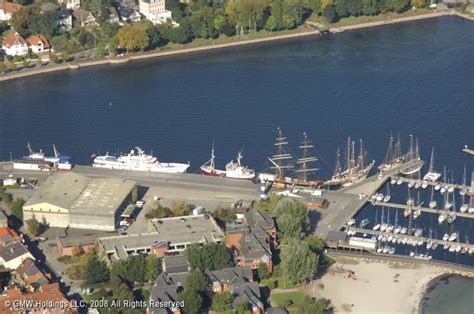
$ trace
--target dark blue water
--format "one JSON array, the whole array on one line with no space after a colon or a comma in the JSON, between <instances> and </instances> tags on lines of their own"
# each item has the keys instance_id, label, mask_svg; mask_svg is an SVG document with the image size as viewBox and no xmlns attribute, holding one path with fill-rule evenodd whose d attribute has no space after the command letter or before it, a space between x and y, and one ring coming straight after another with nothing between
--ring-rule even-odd
<instances>
[{"instance_id":1,"label":"dark blue water","mask_svg":"<svg viewBox=\"0 0 474 314\"><path fill-rule=\"evenodd\" d=\"M37 76L0 83L0 159L22 156L26 153L25 145L28 140L37 148L49 149L53 143L80 163L90 163L91 152L124 152L137 145L157 155L164 161L191 161L192 171L208 159L211 142L215 142L218 162L221 166L233 157L244 146L245 163L259 171L269 166L266 157L274 152L273 141L278 125L285 132L295 151L304 131L313 138L320 160L320 177L332 173L336 148L343 148L347 136L364 139L370 157L379 161L384 158L389 130L401 134L405 150L411 133L419 137L422 156L428 159L432 145L436 148L436 164L452 169L457 180L461 179L463 166L467 165L469 174L473 159L459 152L466 143L473 146L474 96L474 23L454 17L348 32L327 37L290 41L176 58L132 63L124 66L109 66Z\"/></svg>"},{"instance_id":2,"label":"dark blue water","mask_svg":"<svg viewBox=\"0 0 474 314\"><path fill-rule=\"evenodd\" d=\"M422 314L442 314L447 313L468 314L472 314L474 310L474 279L465 278L456 276L453 276L442 280L431 289L424 297Z\"/></svg>"}]
</instances>

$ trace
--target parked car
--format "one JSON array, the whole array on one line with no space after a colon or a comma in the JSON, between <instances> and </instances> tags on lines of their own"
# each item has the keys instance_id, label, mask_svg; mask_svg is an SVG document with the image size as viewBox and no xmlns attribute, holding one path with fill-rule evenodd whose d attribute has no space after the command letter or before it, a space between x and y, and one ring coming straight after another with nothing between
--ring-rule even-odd
<instances>
[{"instance_id":1,"label":"parked car","mask_svg":"<svg viewBox=\"0 0 474 314\"><path fill-rule=\"evenodd\" d=\"M136 206L139 208L143 208L143 207L145 203L145 201L143 200L139 200L136 202Z\"/></svg>"}]
</instances>

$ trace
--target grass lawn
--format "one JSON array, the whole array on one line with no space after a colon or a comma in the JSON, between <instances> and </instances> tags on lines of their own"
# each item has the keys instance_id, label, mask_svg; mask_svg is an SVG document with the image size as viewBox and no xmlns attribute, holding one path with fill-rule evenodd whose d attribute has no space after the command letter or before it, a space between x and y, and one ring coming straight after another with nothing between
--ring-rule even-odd
<instances>
[{"instance_id":1,"label":"grass lawn","mask_svg":"<svg viewBox=\"0 0 474 314\"><path fill-rule=\"evenodd\" d=\"M295 304L295 305L304 303L304 299L306 295L303 292L299 291L292 291L290 292L272 293L271 298L272 303L273 303L278 306L282 307L286 307L290 305Z\"/></svg>"}]
</instances>

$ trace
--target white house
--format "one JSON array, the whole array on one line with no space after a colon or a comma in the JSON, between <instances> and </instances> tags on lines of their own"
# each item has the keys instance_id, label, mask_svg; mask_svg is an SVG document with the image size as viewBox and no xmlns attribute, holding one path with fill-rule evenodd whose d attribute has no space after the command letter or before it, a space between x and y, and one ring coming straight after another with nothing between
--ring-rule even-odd
<instances>
[{"instance_id":1,"label":"white house","mask_svg":"<svg viewBox=\"0 0 474 314\"><path fill-rule=\"evenodd\" d=\"M46 38L42 35L36 35L27 39L28 45L32 52L36 54L49 53L51 49L49 43Z\"/></svg>"},{"instance_id":2,"label":"white house","mask_svg":"<svg viewBox=\"0 0 474 314\"><path fill-rule=\"evenodd\" d=\"M78 9L80 8L81 0L58 0L58 3L61 4L65 4L67 9L74 10Z\"/></svg>"},{"instance_id":3,"label":"white house","mask_svg":"<svg viewBox=\"0 0 474 314\"><path fill-rule=\"evenodd\" d=\"M61 28L65 30L69 30L72 29L73 25L73 19L71 13L67 10L62 10L57 12L56 20L56 24Z\"/></svg>"},{"instance_id":4,"label":"white house","mask_svg":"<svg viewBox=\"0 0 474 314\"><path fill-rule=\"evenodd\" d=\"M116 9L122 21L129 21L134 22L139 21L141 20L141 16L139 12L138 12L132 8L126 6L120 5L116 7Z\"/></svg>"},{"instance_id":5,"label":"white house","mask_svg":"<svg viewBox=\"0 0 474 314\"><path fill-rule=\"evenodd\" d=\"M73 11L73 14L75 21L76 24L82 26L93 25L97 24L95 19L91 12L84 10L81 9Z\"/></svg>"},{"instance_id":6,"label":"white house","mask_svg":"<svg viewBox=\"0 0 474 314\"><path fill-rule=\"evenodd\" d=\"M27 55L29 50L27 41L19 34L16 32L5 37L3 41L2 42L2 48L7 55L13 56L18 55L20 56Z\"/></svg>"},{"instance_id":7,"label":"white house","mask_svg":"<svg viewBox=\"0 0 474 314\"><path fill-rule=\"evenodd\" d=\"M25 259L30 258L35 261L35 259L25 246L19 241L14 242L10 243L4 247L0 248L0 264L7 268L12 269L16 269L22 264Z\"/></svg>"},{"instance_id":8,"label":"white house","mask_svg":"<svg viewBox=\"0 0 474 314\"><path fill-rule=\"evenodd\" d=\"M139 0L139 12L145 16L149 20L154 24L159 24L167 22L168 20L172 20L172 13L165 8L165 0Z\"/></svg>"},{"instance_id":9,"label":"white house","mask_svg":"<svg viewBox=\"0 0 474 314\"><path fill-rule=\"evenodd\" d=\"M0 21L8 21L11 19L12 15L18 11L22 8L22 5L17 4L9 2L1 2L0 0Z\"/></svg>"}]
</instances>

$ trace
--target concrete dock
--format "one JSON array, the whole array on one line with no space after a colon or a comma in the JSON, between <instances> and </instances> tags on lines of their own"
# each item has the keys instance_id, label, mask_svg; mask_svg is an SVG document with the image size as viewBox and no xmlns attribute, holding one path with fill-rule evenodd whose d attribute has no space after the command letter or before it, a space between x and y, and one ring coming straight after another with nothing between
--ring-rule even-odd
<instances>
[{"instance_id":1,"label":"concrete dock","mask_svg":"<svg viewBox=\"0 0 474 314\"><path fill-rule=\"evenodd\" d=\"M385 202L373 201L375 202L371 202L375 205L382 206L393 208L403 209L403 210L407 209L411 209L418 208L418 207L401 204ZM423 207L419 207L422 212L425 212L435 214L440 214L446 212L446 210L442 209L434 209ZM474 219L474 214L456 212L456 216L466 218L470 218Z\"/></svg>"}]
</instances>

